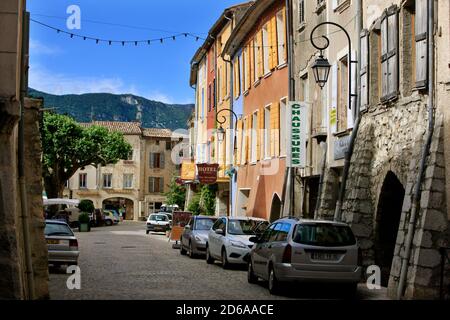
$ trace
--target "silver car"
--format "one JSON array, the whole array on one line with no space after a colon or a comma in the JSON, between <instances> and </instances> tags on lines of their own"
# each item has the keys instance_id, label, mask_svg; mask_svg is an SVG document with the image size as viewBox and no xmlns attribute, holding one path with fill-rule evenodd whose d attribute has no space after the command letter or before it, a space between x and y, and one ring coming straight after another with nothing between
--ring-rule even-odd
<instances>
[{"instance_id":1,"label":"silver car","mask_svg":"<svg viewBox=\"0 0 450 320\"><path fill-rule=\"evenodd\" d=\"M346 293L352 295L356 293L357 284L361 278L361 254L352 230L347 224L329 221L307 220L302 220L295 218L283 218L272 223L266 231L259 237L254 237L249 240L256 244L251 252L248 267L248 283L256 283L259 278L268 281L269 291L273 294L279 293L283 283L295 281L310 282L339 283L346 289Z\"/></svg>"},{"instance_id":2,"label":"silver car","mask_svg":"<svg viewBox=\"0 0 450 320\"><path fill-rule=\"evenodd\" d=\"M54 266L67 265L77 265L78 263L79 251L77 239L69 226L66 222L55 220L46 220L45 231L44 230L48 249L48 262Z\"/></svg>"},{"instance_id":3,"label":"silver car","mask_svg":"<svg viewBox=\"0 0 450 320\"><path fill-rule=\"evenodd\" d=\"M183 255L187 253L189 257L193 258L198 255L204 255L206 252L206 243L208 239L208 233L211 228L217 219L217 218L209 216L193 216L189 222L185 227L181 236L180 241L180 253Z\"/></svg>"}]
</instances>

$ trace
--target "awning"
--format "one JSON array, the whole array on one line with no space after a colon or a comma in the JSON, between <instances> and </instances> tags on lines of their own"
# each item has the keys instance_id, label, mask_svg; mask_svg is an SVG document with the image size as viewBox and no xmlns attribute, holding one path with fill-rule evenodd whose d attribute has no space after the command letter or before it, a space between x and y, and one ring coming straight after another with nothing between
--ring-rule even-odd
<instances>
[{"instance_id":1,"label":"awning","mask_svg":"<svg viewBox=\"0 0 450 320\"><path fill-rule=\"evenodd\" d=\"M57 198L53 199L46 199L44 198L43 200L44 206L51 205L66 205L77 206L80 202L80 200L76 199L64 199L66 198L60 199Z\"/></svg>"}]
</instances>

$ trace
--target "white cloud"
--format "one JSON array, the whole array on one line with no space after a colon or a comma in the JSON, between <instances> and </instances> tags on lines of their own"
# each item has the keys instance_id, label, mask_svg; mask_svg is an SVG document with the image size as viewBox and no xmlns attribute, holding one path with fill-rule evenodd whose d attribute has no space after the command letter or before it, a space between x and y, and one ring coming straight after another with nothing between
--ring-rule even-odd
<instances>
[{"instance_id":1,"label":"white cloud","mask_svg":"<svg viewBox=\"0 0 450 320\"><path fill-rule=\"evenodd\" d=\"M99 93L126 94L131 94L144 97L150 100L158 101L169 104L173 104L177 103L186 104L193 103L189 98L182 102L177 102L171 97L163 92L157 91L143 92L138 89L136 85L126 83L119 77L75 76L62 73L54 73L38 64L30 66L29 79L29 86L34 89L48 93L57 95L70 94Z\"/></svg>"},{"instance_id":2,"label":"white cloud","mask_svg":"<svg viewBox=\"0 0 450 320\"><path fill-rule=\"evenodd\" d=\"M30 55L55 55L59 54L63 52L62 49L56 46L49 46L37 40L31 39L30 39L29 43Z\"/></svg>"}]
</instances>

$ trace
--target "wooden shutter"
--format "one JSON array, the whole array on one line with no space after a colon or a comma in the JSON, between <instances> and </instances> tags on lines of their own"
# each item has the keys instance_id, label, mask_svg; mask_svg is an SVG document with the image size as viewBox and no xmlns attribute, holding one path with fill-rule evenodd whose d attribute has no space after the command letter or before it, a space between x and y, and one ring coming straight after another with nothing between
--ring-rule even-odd
<instances>
[{"instance_id":1,"label":"wooden shutter","mask_svg":"<svg viewBox=\"0 0 450 320\"><path fill-rule=\"evenodd\" d=\"M267 47L263 49L268 50L268 56L269 56L268 60L269 70L270 70L274 69L273 58L273 48L274 44L273 39L273 25L272 20L274 19L272 19L268 22L267 27L268 25L268 43L264 45L268 46Z\"/></svg>"},{"instance_id":2,"label":"wooden shutter","mask_svg":"<svg viewBox=\"0 0 450 320\"><path fill-rule=\"evenodd\" d=\"M151 153L149 155L150 160L149 158L149 162L150 168L154 168L154 155L155 154Z\"/></svg>"},{"instance_id":3,"label":"wooden shutter","mask_svg":"<svg viewBox=\"0 0 450 320\"><path fill-rule=\"evenodd\" d=\"M259 160L264 158L261 155L263 148L263 142L264 140L262 135L261 137L261 132L263 132L264 124L261 122L264 121L264 108L260 108L258 112L256 113L257 121L257 127L252 129L256 130L256 140L257 138L256 147L256 159Z\"/></svg>"},{"instance_id":4,"label":"wooden shutter","mask_svg":"<svg viewBox=\"0 0 450 320\"><path fill-rule=\"evenodd\" d=\"M369 34L367 30L362 30L360 35L361 49L361 59L360 63L361 67L360 80L361 84L361 88L360 92L361 96L360 98L361 102L361 112L367 109L369 103L368 99L369 95L369 52Z\"/></svg>"},{"instance_id":5,"label":"wooden shutter","mask_svg":"<svg viewBox=\"0 0 450 320\"><path fill-rule=\"evenodd\" d=\"M381 58L382 64L382 101L386 101L396 97L398 93L398 34L398 11L396 6L393 6L386 10L381 22L382 32L382 54Z\"/></svg>"},{"instance_id":6,"label":"wooden shutter","mask_svg":"<svg viewBox=\"0 0 450 320\"><path fill-rule=\"evenodd\" d=\"M337 114L338 92L338 71L337 64L333 64L331 72L332 82L332 95L330 113L330 126L332 134L337 132Z\"/></svg>"},{"instance_id":7,"label":"wooden shutter","mask_svg":"<svg viewBox=\"0 0 450 320\"><path fill-rule=\"evenodd\" d=\"M286 10L285 7L282 11L283 18L283 22L282 24L284 31L283 29L284 41L284 46L280 49L284 51L285 63L286 63L288 59L288 40L287 27Z\"/></svg>"},{"instance_id":8,"label":"wooden shutter","mask_svg":"<svg viewBox=\"0 0 450 320\"><path fill-rule=\"evenodd\" d=\"M246 46L245 50L245 54L244 59L245 57L245 68L246 76L245 85L245 89L247 92L250 88L251 80L251 67L250 50L249 46Z\"/></svg>"},{"instance_id":9,"label":"wooden shutter","mask_svg":"<svg viewBox=\"0 0 450 320\"><path fill-rule=\"evenodd\" d=\"M165 168L165 157L164 153L160 153L160 168L163 169Z\"/></svg>"},{"instance_id":10,"label":"wooden shutter","mask_svg":"<svg viewBox=\"0 0 450 320\"><path fill-rule=\"evenodd\" d=\"M160 178L159 179L159 192L162 193L164 192L164 178L162 177Z\"/></svg>"},{"instance_id":11,"label":"wooden shutter","mask_svg":"<svg viewBox=\"0 0 450 320\"><path fill-rule=\"evenodd\" d=\"M237 138L236 153L236 157L235 162L236 164L240 164L241 155L242 143L242 120L240 119L238 119L236 125L236 134Z\"/></svg>"},{"instance_id":12,"label":"wooden shutter","mask_svg":"<svg viewBox=\"0 0 450 320\"><path fill-rule=\"evenodd\" d=\"M273 149L272 155L276 157L280 156L280 104L279 102L275 102L271 107L270 114L271 112L271 150Z\"/></svg>"},{"instance_id":13,"label":"wooden shutter","mask_svg":"<svg viewBox=\"0 0 450 320\"><path fill-rule=\"evenodd\" d=\"M256 74L258 79L255 79L255 81L262 77L263 73L263 53L264 47L263 49L262 34L262 30L258 32L256 36L257 41L256 42L257 47L256 51L257 55L257 70Z\"/></svg>"},{"instance_id":14,"label":"wooden shutter","mask_svg":"<svg viewBox=\"0 0 450 320\"><path fill-rule=\"evenodd\" d=\"M254 76L255 74L256 63L255 60L255 55L254 53L256 49L254 43L255 43L252 39L250 46L249 45L250 53L249 51L250 60L249 58L250 64L250 84L249 88L252 86L250 85L256 81L256 80Z\"/></svg>"},{"instance_id":15,"label":"wooden shutter","mask_svg":"<svg viewBox=\"0 0 450 320\"><path fill-rule=\"evenodd\" d=\"M246 163L249 163L251 159L250 155L251 145L251 127L252 118L250 114L246 119L247 124L246 141Z\"/></svg>"},{"instance_id":16,"label":"wooden shutter","mask_svg":"<svg viewBox=\"0 0 450 320\"><path fill-rule=\"evenodd\" d=\"M154 179L153 177L149 177L149 193L154 193Z\"/></svg>"},{"instance_id":17,"label":"wooden shutter","mask_svg":"<svg viewBox=\"0 0 450 320\"><path fill-rule=\"evenodd\" d=\"M355 64L351 64L351 61L355 61L357 60L356 51L351 51L351 57L349 60L349 66L352 66L351 71L351 75L349 71L349 75L351 82L351 88L348 89L351 94L353 95L350 100L351 102L350 106L347 106L347 127L348 129L353 128L354 124L355 109L356 101L356 95L357 91L356 84L356 79L357 73L356 66Z\"/></svg>"},{"instance_id":18,"label":"wooden shutter","mask_svg":"<svg viewBox=\"0 0 450 320\"><path fill-rule=\"evenodd\" d=\"M274 16L271 21L272 29L271 27L272 41L271 45L272 57L272 69L276 68L276 67L278 64L278 50L279 50L278 46L277 27L277 20L276 16Z\"/></svg>"},{"instance_id":19,"label":"wooden shutter","mask_svg":"<svg viewBox=\"0 0 450 320\"><path fill-rule=\"evenodd\" d=\"M427 39L428 31L428 0L416 0L415 30L415 48L416 52L415 65L415 79L417 88L424 88L427 86L428 72L428 37Z\"/></svg>"}]
</instances>

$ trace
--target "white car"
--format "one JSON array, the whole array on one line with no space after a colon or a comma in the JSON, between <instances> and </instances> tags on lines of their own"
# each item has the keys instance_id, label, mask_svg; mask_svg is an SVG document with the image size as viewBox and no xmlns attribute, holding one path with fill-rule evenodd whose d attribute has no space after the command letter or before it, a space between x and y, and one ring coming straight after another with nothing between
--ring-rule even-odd
<instances>
[{"instance_id":1,"label":"white car","mask_svg":"<svg viewBox=\"0 0 450 320\"><path fill-rule=\"evenodd\" d=\"M149 234L149 232L165 232L170 229L170 224L169 217L165 214L159 213L157 214L150 214L150 215L147 220L146 227L146 234Z\"/></svg>"},{"instance_id":2,"label":"white car","mask_svg":"<svg viewBox=\"0 0 450 320\"><path fill-rule=\"evenodd\" d=\"M250 237L260 234L266 229L269 223L264 219L249 217L220 217L214 224L208 234L208 238L206 246L206 262L211 265L216 260L222 261L222 267L226 268L231 264L246 264L252 247L253 247L254 243L249 241Z\"/></svg>"}]
</instances>

